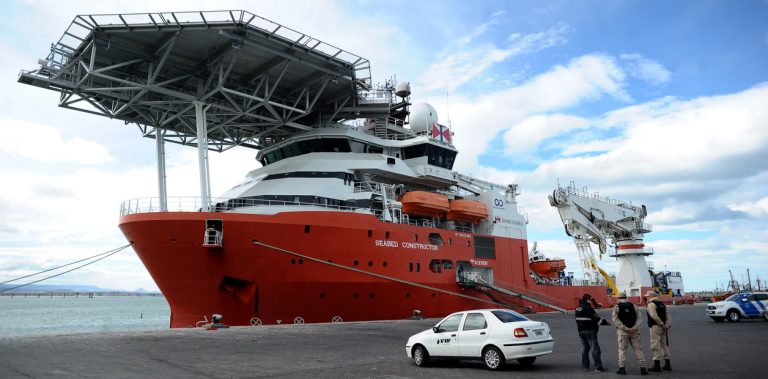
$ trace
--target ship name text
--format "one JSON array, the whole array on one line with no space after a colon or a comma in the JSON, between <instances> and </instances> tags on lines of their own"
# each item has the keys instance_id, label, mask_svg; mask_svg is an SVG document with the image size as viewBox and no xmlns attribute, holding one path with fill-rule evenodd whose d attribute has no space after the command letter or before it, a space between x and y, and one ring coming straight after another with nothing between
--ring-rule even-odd
<instances>
[{"instance_id":1,"label":"ship name text","mask_svg":"<svg viewBox=\"0 0 768 379\"><path fill-rule=\"evenodd\" d=\"M471 259L470 261L472 265L477 266L487 266L489 265L488 261L481 260L477 260Z\"/></svg>"},{"instance_id":2,"label":"ship name text","mask_svg":"<svg viewBox=\"0 0 768 379\"><path fill-rule=\"evenodd\" d=\"M380 247L385 247L396 248L400 247L408 249L439 251L439 247L435 245L419 243L409 242L401 242L389 240L375 240L375 246Z\"/></svg>"}]
</instances>

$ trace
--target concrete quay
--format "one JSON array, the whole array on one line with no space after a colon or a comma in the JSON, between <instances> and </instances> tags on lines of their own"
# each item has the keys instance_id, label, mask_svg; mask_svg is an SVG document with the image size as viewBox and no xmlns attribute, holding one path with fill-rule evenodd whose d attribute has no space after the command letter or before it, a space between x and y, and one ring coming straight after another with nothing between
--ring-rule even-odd
<instances>
[{"instance_id":1,"label":"concrete quay","mask_svg":"<svg viewBox=\"0 0 768 379\"><path fill-rule=\"evenodd\" d=\"M528 317L549 323L556 341L553 354L538 358L532 367L523 369L513 361L501 372L486 371L478 361L439 362L427 368L418 368L406 357L404 347L407 337L436 323L437 319L385 321L353 323L238 327L216 330L190 329L119 333L100 333L0 338L0 378L252 378L461 378L558 377L579 378L614 377L617 367L616 332L613 326L602 327L599 336L606 372L585 372L580 367L580 346L573 314L540 313ZM768 322L761 320L743 320L737 323L715 323L706 316L704 305L669 306L674 325L669 335L673 372L651 373L650 377L683 378L731 378L768 377ZM647 327L642 326L641 335L646 359L652 363ZM630 376L639 376L639 368L631 351L628 355L627 370ZM598 310L601 316L610 318L610 310Z\"/></svg>"}]
</instances>

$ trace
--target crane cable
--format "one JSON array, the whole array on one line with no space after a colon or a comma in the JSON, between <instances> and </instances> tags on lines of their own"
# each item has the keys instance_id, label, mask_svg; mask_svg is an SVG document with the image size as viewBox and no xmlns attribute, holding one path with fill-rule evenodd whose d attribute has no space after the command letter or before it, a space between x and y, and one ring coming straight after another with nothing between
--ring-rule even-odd
<instances>
[{"instance_id":1,"label":"crane cable","mask_svg":"<svg viewBox=\"0 0 768 379\"><path fill-rule=\"evenodd\" d=\"M100 257L89 262L63 272L53 275L35 281L4 289L0 289L0 293L9 291L33 284L59 276L92 264L104 259L125 249L132 245L128 244L87 258L82 259L63 265L31 274L6 281L0 283L0 285L12 282L58 269L95 258Z\"/></svg>"}]
</instances>

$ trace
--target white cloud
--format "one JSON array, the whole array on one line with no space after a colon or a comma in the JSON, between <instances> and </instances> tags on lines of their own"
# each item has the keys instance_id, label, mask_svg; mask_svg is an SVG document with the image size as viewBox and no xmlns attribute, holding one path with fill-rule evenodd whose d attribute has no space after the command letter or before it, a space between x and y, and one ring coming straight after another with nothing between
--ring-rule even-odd
<instances>
[{"instance_id":1,"label":"white cloud","mask_svg":"<svg viewBox=\"0 0 768 379\"><path fill-rule=\"evenodd\" d=\"M64 140L56 127L48 125L42 125L14 119L0 119L0 153L6 153L26 159L39 162L56 163L103 164L114 160L106 148L101 144L78 137Z\"/></svg>"},{"instance_id":2,"label":"white cloud","mask_svg":"<svg viewBox=\"0 0 768 379\"><path fill-rule=\"evenodd\" d=\"M544 32L528 34L511 34L505 46L498 46L492 43L481 44L469 49L464 49L468 43L484 33L499 20L495 18L490 21L479 26L468 35L457 40L452 48L438 55L439 62L433 64L425 70L423 76L418 79L414 85L423 96L433 90L446 88L452 91L483 73L494 64L501 62L511 57L529 53L565 43L569 28L563 24L559 24Z\"/></svg>"},{"instance_id":3,"label":"white cloud","mask_svg":"<svg viewBox=\"0 0 768 379\"><path fill-rule=\"evenodd\" d=\"M549 71L532 78L521 85L490 93L474 98L461 97L451 98L451 117L456 135L454 141L461 153L456 168L460 170L474 170L479 156L487 151L489 143L502 131L533 115L565 109L578 105L584 102L596 100L607 95L622 100L627 100L629 96L622 87L624 77L623 73L616 65L614 59L601 55L586 55L571 60L566 66L555 66ZM441 99L426 99L438 108L438 113L445 114Z\"/></svg>"},{"instance_id":4,"label":"white cloud","mask_svg":"<svg viewBox=\"0 0 768 379\"><path fill-rule=\"evenodd\" d=\"M663 65L652 59L646 58L639 54L623 54L619 56L625 64L627 73L631 76L638 78L656 86L665 85L671 81L671 72L664 67Z\"/></svg>"},{"instance_id":5,"label":"white cloud","mask_svg":"<svg viewBox=\"0 0 768 379\"><path fill-rule=\"evenodd\" d=\"M646 114L636 111L645 107L633 107L631 112L618 111L607 115L606 121L625 126L625 144L607 153L587 158L582 157L557 160L542 165L536 172L544 175L559 176L568 173L581 173L581 177L590 179L631 177L633 181L666 178L706 178L712 175L739 175L743 172L755 173L765 167L761 162L754 159L768 151L768 123L768 110L764 106L768 101L768 88L754 88L737 94L663 103L663 108L657 108Z\"/></svg>"},{"instance_id":6,"label":"white cloud","mask_svg":"<svg viewBox=\"0 0 768 379\"><path fill-rule=\"evenodd\" d=\"M527 118L513 126L504 133L503 139L505 146L504 151L505 155L513 155L532 150L536 150L540 143L546 139L576 129L586 128L589 124L590 120L580 117L558 113L549 115L535 115Z\"/></svg>"}]
</instances>

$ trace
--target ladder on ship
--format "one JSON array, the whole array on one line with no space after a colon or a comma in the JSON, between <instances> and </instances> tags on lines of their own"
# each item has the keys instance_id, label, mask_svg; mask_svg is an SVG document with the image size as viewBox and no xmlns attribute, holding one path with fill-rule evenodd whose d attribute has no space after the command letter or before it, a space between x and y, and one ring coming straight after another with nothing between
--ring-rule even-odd
<instances>
[{"instance_id":1,"label":"ladder on ship","mask_svg":"<svg viewBox=\"0 0 768 379\"><path fill-rule=\"evenodd\" d=\"M511 290L493 285L484 280L478 273L472 272L464 272L458 277L459 284L470 287L483 287L507 295L515 297L540 305L553 309L562 313L567 313L567 310L558 306L549 303L543 300ZM481 291L487 294L489 292Z\"/></svg>"}]
</instances>

